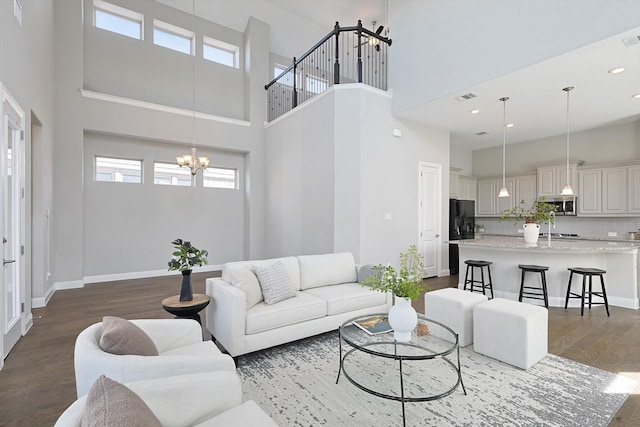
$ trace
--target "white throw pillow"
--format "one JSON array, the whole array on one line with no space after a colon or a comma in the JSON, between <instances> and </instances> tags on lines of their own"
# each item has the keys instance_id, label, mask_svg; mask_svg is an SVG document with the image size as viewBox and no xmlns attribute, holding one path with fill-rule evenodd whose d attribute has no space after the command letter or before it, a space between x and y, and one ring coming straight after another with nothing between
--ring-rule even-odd
<instances>
[{"instance_id":1,"label":"white throw pillow","mask_svg":"<svg viewBox=\"0 0 640 427\"><path fill-rule=\"evenodd\" d=\"M289 298L297 296L290 279L282 262L279 261L266 267L255 266L253 270L258 278L265 304L270 305Z\"/></svg>"},{"instance_id":2,"label":"white throw pillow","mask_svg":"<svg viewBox=\"0 0 640 427\"><path fill-rule=\"evenodd\" d=\"M249 265L243 268L231 271L230 274L231 284L246 293L246 309L249 309L263 301L263 296L258 279Z\"/></svg>"}]
</instances>

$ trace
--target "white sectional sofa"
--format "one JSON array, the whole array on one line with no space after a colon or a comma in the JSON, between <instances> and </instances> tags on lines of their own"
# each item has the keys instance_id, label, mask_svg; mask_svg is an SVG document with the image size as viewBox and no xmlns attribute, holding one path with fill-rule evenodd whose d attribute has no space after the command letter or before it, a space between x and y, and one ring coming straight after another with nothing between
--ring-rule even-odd
<instances>
[{"instance_id":1,"label":"white sectional sofa","mask_svg":"<svg viewBox=\"0 0 640 427\"><path fill-rule=\"evenodd\" d=\"M358 282L359 269L351 253L298 256L266 260L233 262L223 265L222 278L210 278L206 280L206 292L213 298L206 310L206 326L216 340L234 357L336 329L344 322L356 316L384 312L388 312L392 304L392 294L380 293L361 286ZM269 266L279 261L283 264L295 291L295 296L270 305L260 302L256 303L255 290L247 289L246 285L253 280L247 273L254 267Z\"/></svg>"}]
</instances>

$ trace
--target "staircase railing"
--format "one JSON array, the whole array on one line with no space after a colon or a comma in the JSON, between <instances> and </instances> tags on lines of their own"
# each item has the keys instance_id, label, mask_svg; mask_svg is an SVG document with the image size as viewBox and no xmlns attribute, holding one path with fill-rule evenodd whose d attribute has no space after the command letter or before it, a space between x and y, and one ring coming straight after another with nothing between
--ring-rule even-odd
<instances>
[{"instance_id":1,"label":"staircase railing","mask_svg":"<svg viewBox=\"0 0 640 427\"><path fill-rule=\"evenodd\" d=\"M298 58L294 57L291 65L264 87L268 92L268 120L271 121L287 112L309 99L325 91L334 84L359 82L384 90L387 90L387 48L392 44L392 40L363 27L359 19L357 26L341 27L337 21L333 30L325 36L309 50Z\"/></svg>"}]
</instances>

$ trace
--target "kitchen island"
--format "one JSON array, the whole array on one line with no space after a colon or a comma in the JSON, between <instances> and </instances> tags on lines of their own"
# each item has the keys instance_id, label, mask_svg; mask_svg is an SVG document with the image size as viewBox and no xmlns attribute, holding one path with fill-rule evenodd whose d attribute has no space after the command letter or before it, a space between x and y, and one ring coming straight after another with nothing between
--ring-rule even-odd
<instances>
[{"instance_id":1,"label":"kitchen island","mask_svg":"<svg viewBox=\"0 0 640 427\"><path fill-rule=\"evenodd\" d=\"M537 244L525 244L523 237L491 236L484 236L480 238L450 242L459 245L459 288L463 288L466 268L464 261L469 259L492 261L491 270L495 297L517 300L520 288L521 272L517 264L535 264L549 266L546 276L549 300L549 305L555 307L564 307L566 291L569 275L568 267L592 267L606 270L605 282L609 305L634 309L640 308L639 300L638 253L640 242L631 242L623 241L613 242L559 238L555 239L540 238ZM528 273L526 277L526 284L539 285L541 275ZM582 276L573 276L573 290L578 290L582 280ZM579 307L580 301L571 299L568 307ZM594 289L599 290L599 280L595 279Z\"/></svg>"}]
</instances>

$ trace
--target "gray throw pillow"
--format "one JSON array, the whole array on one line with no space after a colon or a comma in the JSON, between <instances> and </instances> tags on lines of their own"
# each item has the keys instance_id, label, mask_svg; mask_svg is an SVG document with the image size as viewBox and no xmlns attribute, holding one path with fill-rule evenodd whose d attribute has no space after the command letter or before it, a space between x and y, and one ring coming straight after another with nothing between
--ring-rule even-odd
<instances>
[{"instance_id":1,"label":"gray throw pillow","mask_svg":"<svg viewBox=\"0 0 640 427\"><path fill-rule=\"evenodd\" d=\"M117 355L159 356L157 348L149 336L139 327L126 319L110 316L104 316L102 324L102 331L99 343L99 347L106 352Z\"/></svg>"},{"instance_id":2,"label":"gray throw pillow","mask_svg":"<svg viewBox=\"0 0 640 427\"><path fill-rule=\"evenodd\" d=\"M367 279L374 274L375 274L374 266L370 264L365 264L367 265L362 265L358 271L358 274L357 279L358 283L361 283Z\"/></svg>"},{"instance_id":3,"label":"gray throw pillow","mask_svg":"<svg viewBox=\"0 0 640 427\"><path fill-rule=\"evenodd\" d=\"M81 420L81 427L127 426L132 427L162 427L161 423L145 402L135 393L125 386L102 375L94 383L88 392Z\"/></svg>"},{"instance_id":4,"label":"gray throw pillow","mask_svg":"<svg viewBox=\"0 0 640 427\"><path fill-rule=\"evenodd\" d=\"M281 261L278 261L266 267L253 266L253 270L257 277L261 287L265 305L269 305L296 296L296 292L284 266Z\"/></svg>"}]
</instances>

